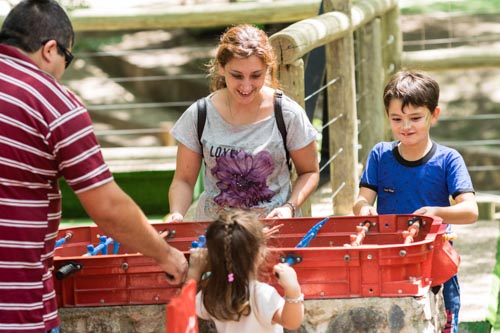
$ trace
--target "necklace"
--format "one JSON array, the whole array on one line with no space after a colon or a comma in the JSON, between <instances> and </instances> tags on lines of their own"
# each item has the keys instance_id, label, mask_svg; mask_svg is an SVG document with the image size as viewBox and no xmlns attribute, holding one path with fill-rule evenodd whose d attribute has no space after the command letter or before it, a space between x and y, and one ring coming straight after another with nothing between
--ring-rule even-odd
<instances>
[{"instance_id":1,"label":"necklace","mask_svg":"<svg viewBox=\"0 0 500 333\"><path fill-rule=\"evenodd\" d=\"M231 119L235 120L233 119L235 118L232 111L230 100L229 97L229 93L227 93L226 96L226 100L228 107Z\"/></svg>"},{"instance_id":2,"label":"necklace","mask_svg":"<svg viewBox=\"0 0 500 333\"><path fill-rule=\"evenodd\" d=\"M263 98L261 98L256 108L250 112L244 112L243 114L247 115L248 116L243 119L239 119L240 121L236 123L242 122L240 123L244 124L247 124L255 122L257 120L259 113L263 100ZM237 110L234 114L231 105L229 96L229 93L226 94L226 101L228 108L230 116L230 117L233 121L238 120L237 115L238 111ZM249 120L248 122L245 120Z\"/></svg>"}]
</instances>

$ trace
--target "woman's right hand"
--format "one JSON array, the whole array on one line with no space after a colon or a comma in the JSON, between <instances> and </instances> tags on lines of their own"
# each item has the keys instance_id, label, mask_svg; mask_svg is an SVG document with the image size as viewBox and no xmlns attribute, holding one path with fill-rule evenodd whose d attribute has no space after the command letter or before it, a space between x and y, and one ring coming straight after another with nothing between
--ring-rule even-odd
<instances>
[{"instance_id":1,"label":"woman's right hand","mask_svg":"<svg viewBox=\"0 0 500 333\"><path fill-rule=\"evenodd\" d=\"M175 212L167 215L165 221L166 223L175 222L183 222L183 215L177 212Z\"/></svg>"}]
</instances>

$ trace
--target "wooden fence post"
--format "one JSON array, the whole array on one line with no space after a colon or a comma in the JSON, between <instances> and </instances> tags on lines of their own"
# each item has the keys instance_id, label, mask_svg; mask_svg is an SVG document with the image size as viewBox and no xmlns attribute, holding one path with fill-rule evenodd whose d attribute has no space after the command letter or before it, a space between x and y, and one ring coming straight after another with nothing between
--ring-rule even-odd
<instances>
[{"instance_id":1,"label":"wooden fence post","mask_svg":"<svg viewBox=\"0 0 500 333\"><path fill-rule=\"evenodd\" d=\"M305 92L304 83L304 63L302 59L300 59L291 64L283 65L278 65L278 76L281 86L281 87L286 94L304 108L305 106L304 97ZM309 198L301 207L302 216L311 216L312 213L311 208L311 198ZM292 181L296 180L296 174L294 169L292 175Z\"/></svg>"},{"instance_id":2,"label":"wooden fence post","mask_svg":"<svg viewBox=\"0 0 500 333\"><path fill-rule=\"evenodd\" d=\"M382 39L385 43L382 48L383 52L383 63L385 70L385 78L384 83L387 83L390 77L401 68L402 50L402 34L400 28L400 22L399 7L397 6L387 12L382 18Z\"/></svg>"},{"instance_id":3,"label":"wooden fence post","mask_svg":"<svg viewBox=\"0 0 500 333\"><path fill-rule=\"evenodd\" d=\"M358 158L360 163L364 164L371 149L376 143L384 140L385 109L383 103L383 88L385 77L385 72L382 63L382 50L381 27L380 19L377 18L363 27L359 28L355 34L357 42L356 44L357 84L358 97L357 106L359 120L358 133L358 140L360 144L360 148L358 152Z\"/></svg>"},{"instance_id":4,"label":"wooden fence post","mask_svg":"<svg viewBox=\"0 0 500 333\"><path fill-rule=\"evenodd\" d=\"M332 199L334 215L346 215L352 213L352 207L358 187L358 141L355 81L354 52L352 30L347 35L333 42L326 44L326 82L338 80L327 88L328 94L328 109L329 119L339 118L336 122L329 126L330 144L330 155L338 154L335 163L330 163L330 175L333 194ZM346 14L351 22L351 0L327 0L324 4L326 13L334 10Z\"/></svg>"},{"instance_id":5,"label":"wooden fence post","mask_svg":"<svg viewBox=\"0 0 500 333\"><path fill-rule=\"evenodd\" d=\"M400 14L399 6L396 6L387 12L382 18L382 40L384 44L382 46L383 67L385 71L384 76L384 86L389 80L391 76L401 68L402 50L402 34L400 28ZM384 136L385 140L391 140L392 136L388 123L385 121L384 132Z\"/></svg>"}]
</instances>

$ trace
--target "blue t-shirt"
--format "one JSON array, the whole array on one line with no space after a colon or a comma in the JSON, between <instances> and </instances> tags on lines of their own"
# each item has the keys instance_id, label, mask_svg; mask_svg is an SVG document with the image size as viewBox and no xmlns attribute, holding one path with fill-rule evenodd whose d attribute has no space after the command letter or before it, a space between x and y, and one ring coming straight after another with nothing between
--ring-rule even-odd
<instances>
[{"instance_id":1,"label":"blue t-shirt","mask_svg":"<svg viewBox=\"0 0 500 333\"><path fill-rule=\"evenodd\" d=\"M421 159L416 161L407 161L399 154L397 141L393 142L383 142L376 144L370 153L360 183L360 187L367 187L377 192L377 210L379 214L411 214L416 210L424 206L436 206L443 207L450 206L450 196L454 198L460 194L474 191L471 179L462 156L456 150L433 142L431 150Z\"/></svg>"}]
</instances>

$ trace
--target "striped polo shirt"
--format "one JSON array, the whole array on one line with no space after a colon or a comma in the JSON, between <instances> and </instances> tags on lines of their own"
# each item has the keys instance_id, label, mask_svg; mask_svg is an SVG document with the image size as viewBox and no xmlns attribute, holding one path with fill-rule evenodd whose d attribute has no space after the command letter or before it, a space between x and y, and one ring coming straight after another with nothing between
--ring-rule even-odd
<instances>
[{"instance_id":1,"label":"striped polo shirt","mask_svg":"<svg viewBox=\"0 0 500 333\"><path fill-rule=\"evenodd\" d=\"M54 247L61 216L61 195L57 180L62 176L77 194L111 181L112 176L102 157L89 115L82 103L53 77L40 69L30 60L15 48L0 43L0 332L45 332L59 325L54 287L52 275Z\"/></svg>"}]
</instances>

